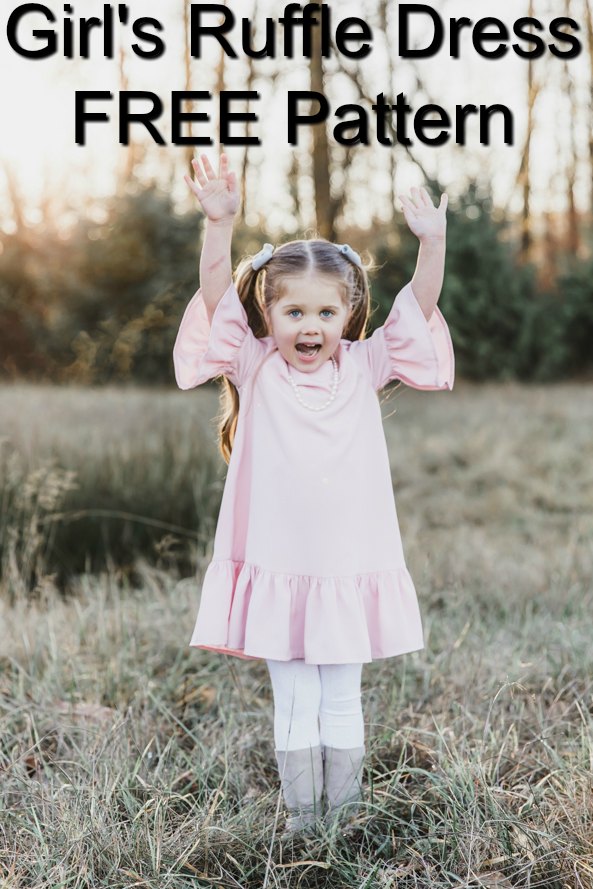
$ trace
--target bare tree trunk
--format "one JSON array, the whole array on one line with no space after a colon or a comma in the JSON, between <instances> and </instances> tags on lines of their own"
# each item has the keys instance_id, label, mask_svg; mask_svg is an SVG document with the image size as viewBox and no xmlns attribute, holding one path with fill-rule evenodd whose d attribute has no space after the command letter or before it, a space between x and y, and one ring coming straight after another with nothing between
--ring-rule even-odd
<instances>
[{"instance_id":1,"label":"bare tree trunk","mask_svg":"<svg viewBox=\"0 0 593 889\"><path fill-rule=\"evenodd\" d=\"M192 90L192 80L191 31L191 0L183 0L184 63L184 90L188 92ZM225 54L221 46L219 60L216 70L216 81L214 87L214 95L218 98L225 88ZM188 175L193 178L193 168L191 162L195 155L195 146L187 144L185 154L185 164ZM214 125L214 150L218 154L220 150L220 119L218 118ZM193 136L193 122L189 119L184 125L184 136ZM184 109L188 114L192 109L191 102L185 102ZM223 5L227 7L227 0L223 0Z\"/></svg>"},{"instance_id":2,"label":"bare tree trunk","mask_svg":"<svg viewBox=\"0 0 593 889\"><path fill-rule=\"evenodd\" d=\"M531 211L531 145L534 127L534 109L541 85L535 80L533 59L529 58L527 72L527 123L525 139L517 179L517 185L522 189L522 199L520 250L520 261L525 262L529 261L532 252L533 242ZM527 16L532 17L534 13L533 0L529 0Z\"/></svg>"},{"instance_id":3,"label":"bare tree trunk","mask_svg":"<svg viewBox=\"0 0 593 889\"><path fill-rule=\"evenodd\" d=\"M249 145L246 145L244 150L240 178L240 191L241 199L240 208L241 218L244 220L247 208L247 179L249 163ZM255 61L252 57L248 57L248 73L246 89L248 92L252 92L256 74L255 65ZM253 21L257 22L259 4L258 0L254 0L253 14ZM247 119L246 126L246 136L248 139L251 134L252 122ZM256 34L256 29L254 25L254 38ZM249 103L247 103L247 110L249 110Z\"/></svg>"},{"instance_id":4,"label":"bare tree trunk","mask_svg":"<svg viewBox=\"0 0 593 889\"><path fill-rule=\"evenodd\" d=\"M313 174L315 209L317 230L320 236L331 241L335 241L335 216L331 200L330 183L330 174L331 162L326 122L312 126L313 152ZM324 77L321 50L321 27L313 28L312 50L310 64L310 85L311 91L323 93Z\"/></svg>"},{"instance_id":5,"label":"bare tree trunk","mask_svg":"<svg viewBox=\"0 0 593 889\"><path fill-rule=\"evenodd\" d=\"M570 121L569 125L570 139L570 153L566 173L566 196L568 219L566 249L573 258L578 255L580 244L579 223L575 197L578 157L578 152L575 128L575 122L578 116L578 111L574 87L568 63L565 59L563 67L564 79L564 91L567 98L570 110ZM565 13L566 17L571 17L571 0L565 0Z\"/></svg>"},{"instance_id":6,"label":"bare tree trunk","mask_svg":"<svg viewBox=\"0 0 593 889\"><path fill-rule=\"evenodd\" d=\"M551 288L556 277L557 271L556 263L558 252L558 241L556 232L555 215L551 210L544 211L544 226L542 250L542 259L537 265L537 281L541 289L546 290Z\"/></svg>"},{"instance_id":7,"label":"bare tree trunk","mask_svg":"<svg viewBox=\"0 0 593 889\"><path fill-rule=\"evenodd\" d=\"M294 213L297 220L297 228L303 227L302 209L299 192L300 165L297 152L295 150L292 155L291 164L288 174L288 186L294 209Z\"/></svg>"},{"instance_id":8,"label":"bare tree trunk","mask_svg":"<svg viewBox=\"0 0 593 889\"><path fill-rule=\"evenodd\" d=\"M191 9L191 0L183 0L183 23L184 45L184 91L191 91L192 87L191 52L191 21L190 17ZM191 162L194 156L194 145L187 145L184 155L185 161L186 171L190 178L193 178L193 170ZM193 122L189 119L186 124L186 131L184 135L193 136ZM185 106L185 112L191 111L191 103L186 101Z\"/></svg>"},{"instance_id":9,"label":"bare tree trunk","mask_svg":"<svg viewBox=\"0 0 593 889\"><path fill-rule=\"evenodd\" d=\"M4 158L2 165L6 182L8 195L12 208L12 220L15 226L17 236L22 236L26 228L23 209L24 203L19 188L16 176L8 161ZM5 220L8 217L4 216Z\"/></svg>"},{"instance_id":10,"label":"bare tree trunk","mask_svg":"<svg viewBox=\"0 0 593 889\"><path fill-rule=\"evenodd\" d=\"M221 45L218 65L216 68L216 73L215 94L217 98L224 92L225 88L226 69L225 64L226 56ZM216 121L215 132L215 150L218 155L220 152L220 110L219 112L219 116ZM223 6L227 6L228 4L227 0L223 0Z\"/></svg>"},{"instance_id":11,"label":"bare tree trunk","mask_svg":"<svg viewBox=\"0 0 593 889\"><path fill-rule=\"evenodd\" d=\"M586 25L588 41L590 101L589 110L589 139L588 143L589 163L588 181L590 182L589 207L590 221L593 220L593 12L590 0L584 0Z\"/></svg>"},{"instance_id":12,"label":"bare tree trunk","mask_svg":"<svg viewBox=\"0 0 593 889\"><path fill-rule=\"evenodd\" d=\"M137 160L137 145L132 135L130 133L129 143L123 157L123 161L118 178L117 189L119 191L125 189L126 185L134 179ZM122 42L119 52L119 86L120 92L127 92L129 89L129 81L126 68L126 51Z\"/></svg>"},{"instance_id":13,"label":"bare tree trunk","mask_svg":"<svg viewBox=\"0 0 593 889\"><path fill-rule=\"evenodd\" d=\"M396 168L395 151L391 150L389 154L390 178L390 193L391 215L392 222L395 218L397 213L396 206L396 190L395 186L396 172ZM379 10L380 26L387 41L387 35L389 31L389 24L388 11L389 5L388 0L380 0ZM388 79L390 90L394 90L394 85L395 81L394 74L394 66L391 52L387 51L388 63Z\"/></svg>"}]
</instances>

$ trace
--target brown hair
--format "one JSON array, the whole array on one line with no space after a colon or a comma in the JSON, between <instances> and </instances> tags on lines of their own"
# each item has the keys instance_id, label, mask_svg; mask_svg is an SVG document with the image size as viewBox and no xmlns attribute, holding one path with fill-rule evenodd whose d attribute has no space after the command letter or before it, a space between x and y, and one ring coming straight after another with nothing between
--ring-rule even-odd
<instances>
[{"instance_id":1,"label":"brown hair","mask_svg":"<svg viewBox=\"0 0 593 889\"><path fill-rule=\"evenodd\" d=\"M263 310L264 305L268 310L282 295L282 283L285 278L314 273L332 278L341 288L344 305L352 310L341 337L351 341L364 339L370 311L370 294L367 271L374 266L369 263L360 268L354 264L330 242L324 239L290 241L278 247L268 262L256 272L251 266L252 256L246 257L240 262L235 275L235 286L245 310L251 330L258 339L269 334ZM222 376L223 385L220 402L220 413L217 419L220 451L225 461L229 462L237 423L239 408L239 392L227 377Z\"/></svg>"}]
</instances>

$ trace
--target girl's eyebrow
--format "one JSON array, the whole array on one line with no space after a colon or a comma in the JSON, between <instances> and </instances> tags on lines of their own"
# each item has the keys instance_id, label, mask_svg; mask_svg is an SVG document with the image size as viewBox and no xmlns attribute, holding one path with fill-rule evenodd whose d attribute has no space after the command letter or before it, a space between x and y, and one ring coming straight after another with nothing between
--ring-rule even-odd
<instances>
[{"instance_id":1,"label":"girl's eyebrow","mask_svg":"<svg viewBox=\"0 0 593 889\"><path fill-rule=\"evenodd\" d=\"M302 307L298 304L288 304L283 307L287 309L301 308ZM339 307L334 305L325 305L327 306L323 306L320 310L330 309L339 310Z\"/></svg>"}]
</instances>

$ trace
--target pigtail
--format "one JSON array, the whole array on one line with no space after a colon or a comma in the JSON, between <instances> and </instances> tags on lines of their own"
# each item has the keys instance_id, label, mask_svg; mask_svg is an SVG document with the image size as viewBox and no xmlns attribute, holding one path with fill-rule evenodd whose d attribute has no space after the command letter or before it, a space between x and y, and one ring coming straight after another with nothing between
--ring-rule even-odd
<instances>
[{"instance_id":1,"label":"pigtail","mask_svg":"<svg viewBox=\"0 0 593 889\"><path fill-rule=\"evenodd\" d=\"M366 338L366 330L371 311L370 302L370 289L368 277L368 273L374 266L371 260L361 268L351 264L351 267L356 279L356 289L357 297L354 303L353 310L343 334L343 338L351 341L362 340Z\"/></svg>"},{"instance_id":2,"label":"pigtail","mask_svg":"<svg viewBox=\"0 0 593 889\"><path fill-rule=\"evenodd\" d=\"M237 389L226 376L222 376L222 386L220 394L220 413L216 419L218 426L218 432L219 450L223 458L228 465L229 462L237 424L239 409L239 394Z\"/></svg>"},{"instance_id":3,"label":"pigtail","mask_svg":"<svg viewBox=\"0 0 593 889\"><path fill-rule=\"evenodd\" d=\"M258 286L261 282L262 272L253 270L250 257L239 263L235 278L235 286L246 313L249 325L255 336L260 338L266 335L266 324L258 299ZM236 387L226 376L222 376L222 387L220 397L220 411L217 418L219 447L220 453L227 464L229 463L237 425L240 401L239 393Z\"/></svg>"},{"instance_id":4,"label":"pigtail","mask_svg":"<svg viewBox=\"0 0 593 889\"><path fill-rule=\"evenodd\" d=\"M263 302L262 297L263 279L267 272L265 268L254 270L251 265L252 257L248 257L240 262L236 272L235 283L237 292L246 312L250 328L257 338L261 338L267 334L266 324L262 309Z\"/></svg>"}]
</instances>

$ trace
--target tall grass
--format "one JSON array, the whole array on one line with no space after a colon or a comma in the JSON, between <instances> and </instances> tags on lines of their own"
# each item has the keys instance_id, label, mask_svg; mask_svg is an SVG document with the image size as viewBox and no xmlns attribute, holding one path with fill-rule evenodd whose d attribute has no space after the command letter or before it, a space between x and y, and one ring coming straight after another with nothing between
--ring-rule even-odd
<instances>
[{"instance_id":1,"label":"tall grass","mask_svg":"<svg viewBox=\"0 0 593 889\"><path fill-rule=\"evenodd\" d=\"M73 574L107 571L133 577L134 560L141 554L159 567L188 574L198 558L209 551L224 480L224 468L216 453L214 424L206 422L205 409L214 417L217 407L215 390L185 397L179 391L160 395L123 389L101 390L70 389L56 390L20 385L0 391L0 496L3 502L0 523L0 555L3 565L2 575L11 595L35 590L39 581L49 577L65 593ZM16 574L22 574L22 589Z\"/></svg>"},{"instance_id":2,"label":"tall grass","mask_svg":"<svg viewBox=\"0 0 593 889\"><path fill-rule=\"evenodd\" d=\"M0 882L3 887L292 887L487 887L593 888L593 647L590 640L593 599L593 398L585 387L460 386L450 396L398 390L384 406L396 496L408 564L417 584L424 618L426 648L421 652L364 666L363 691L367 750L365 807L347 836L335 827L288 845L277 840L282 823L272 732L273 701L265 663L240 661L187 648L209 550L194 551L198 576L180 573L132 551L133 572L72 573L67 597L42 573L40 596L14 592L0 596ZM20 417L1 427L22 462L11 464L24 480L58 454L61 483L50 484L51 470L36 478L37 489L93 478L92 460L113 460L112 477L119 477L135 513L150 491L180 490L182 481L168 478L173 462L191 488L199 450L217 478L224 476L209 420L216 408L214 393L71 392L20 390ZM11 532L21 500L41 517L64 508L59 496L31 499L3 474L4 538ZM148 476L128 474L115 464L140 453ZM17 394L6 389L0 393L2 417ZM159 458L159 434L178 450ZM175 509L161 492L161 507L174 522ZM196 514L209 508L196 496ZM117 433L112 418L122 409Z\"/></svg>"}]
</instances>

